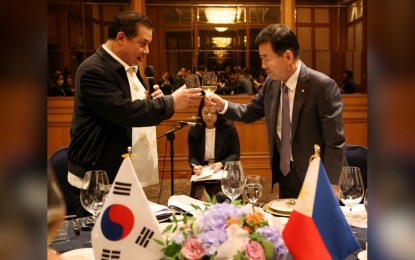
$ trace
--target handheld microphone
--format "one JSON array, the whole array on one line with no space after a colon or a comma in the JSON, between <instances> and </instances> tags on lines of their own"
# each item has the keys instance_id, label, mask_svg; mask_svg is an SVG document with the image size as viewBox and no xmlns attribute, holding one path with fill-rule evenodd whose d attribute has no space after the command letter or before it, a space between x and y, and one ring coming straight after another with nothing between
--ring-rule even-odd
<instances>
[{"instance_id":1,"label":"handheld microphone","mask_svg":"<svg viewBox=\"0 0 415 260\"><path fill-rule=\"evenodd\" d=\"M153 66L151 65L147 65L145 68L145 75L147 79L148 89L150 96L154 92L154 88L153 87L155 84L155 78L156 72Z\"/></svg>"},{"instance_id":2,"label":"handheld microphone","mask_svg":"<svg viewBox=\"0 0 415 260\"><path fill-rule=\"evenodd\" d=\"M193 122L179 121L177 121L177 123L178 123L182 126L187 126L185 125L194 126L197 124Z\"/></svg>"}]
</instances>

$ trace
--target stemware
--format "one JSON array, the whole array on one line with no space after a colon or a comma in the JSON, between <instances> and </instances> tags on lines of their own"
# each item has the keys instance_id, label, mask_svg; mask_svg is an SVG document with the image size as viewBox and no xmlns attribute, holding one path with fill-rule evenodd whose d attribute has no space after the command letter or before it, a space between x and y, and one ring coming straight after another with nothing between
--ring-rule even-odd
<instances>
[{"instance_id":1,"label":"stemware","mask_svg":"<svg viewBox=\"0 0 415 260\"><path fill-rule=\"evenodd\" d=\"M203 78L202 83L202 88L203 90L206 94L208 96L215 92L217 88L218 82L216 74L213 72L206 72Z\"/></svg>"},{"instance_id":2,"label":"stemware","mask_svg":"<svg viewBox=\"0 0 415 260\"><path fill-rule=\"evenodd\" d=\"M259 175L247 175L245 181L244 190L247 197L250 203L255 206L259 198L261 197L262 193L262 186L261 179Z\"/></svg>"},{"instance_id":3,"label":"stemware","mask_svg":"<svg viewBox=\"0 0 415 260\"><path fill-rule=\"evenodd\" d=\"M199 79L197 75L198 74L188 74L186 78L185 79L186 88L200 88L200 84ZM193 113L191 117L187 119L192 120L200 119L201 118L194 115L193 107L193 103L191 106Z\"/></svg>"},{"instance_id":4,"label":"stemware","mask_svg":"<svg viewBox=\"0 0 415 260\"><path fill-rule=\"evenodd\" d=\"M223 192L229 199L233 201L240 196L241 196L244 188L244 174L242 164L240 161L227 161L224 166L224 170L221 181L221 187Z\"/></svg>"},{"instance_id":5,"label":"stemware","mask_svg":"<svg viewBox=\"0 0 415 260\"><path fill-rule=\"evenodd\" d=\"M105 197L108 192L108 188L109 182L108 177L106 172L102 170L96 170L92 171L86 171L82 184L80 195L81 204L86 210L92 214L94 219L94 224L98 214L104 203Z\"/></svg>"},{"instance_id":6,"label":"stemware","mask_svg":"<svg viewBox=\"0 0 415 260\"><path fill-rule=\"evenodd\" d=\"M340 199L352 212L352 208L357 205L362 201L364 193L364 186L361 173L360 168L356 167L347 166L342 168L342 170L339 182L340 192Z\"/></svg>"}]
</instances>

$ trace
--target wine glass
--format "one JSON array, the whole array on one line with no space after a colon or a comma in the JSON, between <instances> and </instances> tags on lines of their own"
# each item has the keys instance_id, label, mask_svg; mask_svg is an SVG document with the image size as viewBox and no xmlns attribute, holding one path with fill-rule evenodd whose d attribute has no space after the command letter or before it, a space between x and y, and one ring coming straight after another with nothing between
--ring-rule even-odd
<instances>
[{"instance_id":1,"label":"wine glass","mask_svg":"<svg viewBox=\"0 0 415 260\"><path fill-rule=\"evenodd\" d=\"M60 189L55 177L52 169L50 165L48 165L47 174L47 217L47 223L48 227L47 232L48 232L47 237L47 241L49 245L52 242L53 238L58 232L63 222L66 211L66 207L63 196Z\"/></svg>"},{"instance_id":2,"label":"wine glass","mask_svg":"<svg viewBox=\"0 0 415 260\"><path fill-rule=\"evenodd\" d=\"M186 78L185 79L186 88L200 88L199 76L198 78L197 74L188 74ZM192 115L190 118L187 119L192 120L200 119L200 117L198 117L193 114ZM191 106L191 107L193 111L193 103Z\"/></svg>"},{"instance_id":3,"label":"wine glass","mask_svg":"<svg viewBox=\"0 0 415 260\"><path fill-rule=\"evenodd\" d=\"M347 166L342 168L342 170L339 182L340 192L340 199L352 212L352 208L357 205L362 201L364 193L364 186L361 173L358 167Z\"/></svg>"},{"instance_id":4,"label":"wine glass","mask_svg":"<svg viewBox=\"0 0 415 260\"><path fill-rule=\"evenodd\" d=\"M229 199L233 201L241 195L243 191L244 185L244 174L242 164L240 161L227 161L224 166L224 170L221 181L221 188L224 193Z\"/></svg>"},{"instance_id":5,"label":"wine glass","mask_svg":"<svg viewBox=\"0 0 415 260\"><path fill-rule=\"evenodd\" d=\"M255 206L257 201L261 197L262 193L262 186L261 179L259 175L247 175L245 181L244 190L249 202Z\"/></svg>"},{"instance_id":6,"label":"wine glass","mask_svg":"<svg viewBox=\"0 0 415 260\"><path fill-rule=\"evenodd\" d=\"M368 190L367 188L365 194L364 199L364 203L365 211L368 212Z\"/></svg>"},{"instance_id":7,"label":"wine glass","mask_svg":"<svg viewBox=\"0 0 415 260\"><path fill-rule=\"evenodd\" d=\"M206 94L208 96L215 92L216 91L218 82L216 74L213 72L206 72L203 78L202 83L202 88L203 90Z\"/></svg>"},{"instance_id":8,"label":"wine glass","mask_svg":"<svg viewBox=\"0 0 415 260\"><path fill-rule=\"evenodd\" d=\"M92 171L88 171L86 172L83 180L81 189L80 196L81 203L84 208L93 215L94 223L98 214L104 203L105 197L108 192L108 188L109 182L108 177L106 172L102 170L94 170Z\"/></svg>"}]
</instances>

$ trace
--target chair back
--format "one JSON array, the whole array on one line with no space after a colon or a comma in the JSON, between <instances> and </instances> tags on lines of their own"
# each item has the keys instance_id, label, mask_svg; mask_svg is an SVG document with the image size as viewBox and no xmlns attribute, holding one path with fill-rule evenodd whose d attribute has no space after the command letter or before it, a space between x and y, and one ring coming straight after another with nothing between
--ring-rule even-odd
<instances>
[{"instance_id":1,"label":"chair back","mask_svg":"<svg viewBox=\"0 0 415 260\"><path fill-rule=\"evenodd\" d=\"M68 168L67 155L69 147L68 146L64 146L55 151L51 156L49 160L53 169L55 173L56 179L60 186L63 195L65 199L66 209L66 215L76 215L76 210L75 205L72 199L72 187L67 180L68 172Z\"/></svg>"},{"instance_id":2,"label":"chair back","mask_svg":"<svg viewBox=\"0 0 415 260\"><path fill-rule=\"evenodd\" d=\"M346 145L346 158L349 166L359 167L361 171L362 176L365 188L365 189L369 188L367 186L367 156L368 151L367 147L366 147L359 145Z\"/></svg>"}]
</instances>

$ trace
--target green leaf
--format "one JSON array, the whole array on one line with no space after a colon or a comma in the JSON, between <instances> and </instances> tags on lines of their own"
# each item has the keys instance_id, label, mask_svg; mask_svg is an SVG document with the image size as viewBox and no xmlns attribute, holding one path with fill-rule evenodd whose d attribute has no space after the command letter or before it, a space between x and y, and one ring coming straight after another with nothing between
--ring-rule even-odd
<instances>
[{"instance_id":1,"label":"green leaf","mask_svg":"<svg viewBox=\"0 0 415 260\"><path fill-rule=\"evenodd\" d=\"M166 227L162 232L163 234L166 233L172 229L173 225L174 224L171 224L167 226Z\"/></svg>"},{"instance_id":2,"label":"green leaf","mask_svg":"<svg viewBox=\"0 0 415 260\"><path fill-rule=\"evenodd\" d=\"M192 204L190 205L196 210L201 210L201 209L198 205Z\"/></svg>"},{"instance_id":3,"label":"green leaf","mask_svg":"<svg viewBox=\"0 0 415 260\"><path fill-rule=\"evenodd\" d=\"M236 255L233 256L233 260L248 260L247 256L246 256L245 252L241 251L238 250Z\"/></svg>"},{"instance_id":4,"label":"green leaf","mask_svg":"<svg viewBox=\"0 0 415 260\"><path fill-rule=\"evenodd\" d=\"M165 243L162 241L157 239L153 239L156 243L162 246L165 246Z\"/></svg>"},{"instance_id":5,"label":"green leaf","mask_svg":"<svg viewBox=\"0 0 415 260\"><path fill-rule=\"evenodd\" d=\"M166 247L162 249L162 250L164 254L165 255L169 257L173 257L177 255L180 251L182 247L182 246L174 242L173 243Z\"/></svg>"},{"instance_id":6,"label":"green leaf","mask_svg":"<svg viewBox=\"0 0 415 260\"><path fill-rule=\"evenodd\" d=\"M206 196L206 201L209 203L211 203L211 198L209 194L207 192L205 188L204 192L205 198Z\"/></svg>"},{"instance_id":7,"label":"green leaf","mask_svg":"<svg viewBox=\"0 0 415 260\"><path fill-rule=\"evenodd\" d=\"M266 259L272 259L274 250L274 246L272 242L269 240L262 239L260 242L261 243L265 253Z\"/></svg>"},{"instance_id":8,"label":"green leaf","mask_svg":"<svg viewBox=\"0 0 415 260\"><path fill-rule=\"evenodd\" d=\"M218 203L217 200L217 198L215 194L212 199L211 204L214 205Z\"/></svg>"}]
</instances>

